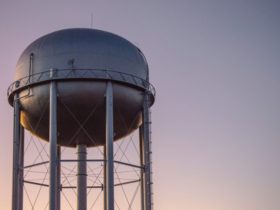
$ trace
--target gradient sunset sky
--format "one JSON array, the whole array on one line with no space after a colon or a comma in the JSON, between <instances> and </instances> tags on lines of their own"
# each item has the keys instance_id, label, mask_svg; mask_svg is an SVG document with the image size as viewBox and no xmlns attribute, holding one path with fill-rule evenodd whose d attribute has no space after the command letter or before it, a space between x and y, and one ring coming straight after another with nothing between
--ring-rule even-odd
<instances>
[{"instance_id":1,"label":"gradient sunset sky","mask_svg":"<svg viewBox=\"0 0 280 210\"><path fill-rule=\"evenodd\" d=\"M146 56L150 69L150 79L157 91L157 98L152 110L153 170L155 210L280 210L280 3L276 0L174 0L130 1L126 0L110 1L80 0L39 1L32 0L16 1L0 0L0 68L1 72L0 83L0 108L1 112L0 129L1 136L0 157L0 210L7 210L11 208L12 172L12 142L13 110L7 103L6 90L12 82L18 57L28 44L43 35L60 29L91 27L91 13L93 17L93 28L112 32L124 37L139 47Z\"/></svg>"}]
</instances>

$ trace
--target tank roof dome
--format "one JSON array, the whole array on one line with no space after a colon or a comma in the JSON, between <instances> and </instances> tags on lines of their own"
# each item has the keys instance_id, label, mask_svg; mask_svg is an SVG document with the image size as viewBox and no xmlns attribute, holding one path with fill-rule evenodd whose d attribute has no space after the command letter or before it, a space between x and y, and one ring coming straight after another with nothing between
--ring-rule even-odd
<instances>
[{"instance_id":1,"label":"tank roof dome","mask_svg":"<svg viewBox=\"0 0 280 210\"><path fill-rule=\"evenodd\" d=\"M78 69L98 69L122 72L148 80L148 67L144 56L138 48L130 42L120 36L107 32L95 29L79 28L74 28L72 29L66 29L50 33L36 40L27 47L19 58L16 69L16 80L28 76L30 65L30 56L33 56L33 74L46 71L52 68L59 69L67 69L71 68Z\"/></svg>"}]
</instances>

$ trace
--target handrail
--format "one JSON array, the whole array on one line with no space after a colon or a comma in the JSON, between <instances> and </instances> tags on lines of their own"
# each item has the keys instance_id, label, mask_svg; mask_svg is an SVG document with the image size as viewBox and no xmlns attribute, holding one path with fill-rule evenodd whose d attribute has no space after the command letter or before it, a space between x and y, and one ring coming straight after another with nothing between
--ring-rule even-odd
<instances>
[{"instance_id":1,"label":"handrail","mask_svg":"<svg viewBox=\"0 0 280 210\"><path fill-rule=\"evenodd\" d=\"M32 86L37 85L41 83L49 82L53 80L110 80L127 84L135 86L145 90L152 96L154 100L156 93L154 86L147 81L137 76L122 72L110 70L102 69L50 69L50 70L37 73L22 78L12 83L8 88L7 93L8 99L10 103L13 101L13 96L15 92L26 88ZM55 72L52 77L50 71L54 71Z\"/></svg>"}]
</instances>

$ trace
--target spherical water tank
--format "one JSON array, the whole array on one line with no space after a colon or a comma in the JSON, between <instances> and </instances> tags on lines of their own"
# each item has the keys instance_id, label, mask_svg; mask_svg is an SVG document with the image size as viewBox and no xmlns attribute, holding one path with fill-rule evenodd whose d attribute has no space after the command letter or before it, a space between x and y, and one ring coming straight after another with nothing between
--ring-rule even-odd
<instances>
[{"instance_id":1,"label":"spherical water tank","mask_svg":"<svg viewBox=\"0 0 280 210\"><path fill-rule=\"evenodd\" d=\"M111 81L113 85L114 129L114 140L119 139L129 134L141 125L141 111L145 92L149 90L153 103L154 95L152 87L148 81L148 66L144 56L137 47L125 39L115 34L93 29L65 29L48 34L36 40L27 47L20 57L17 64L15 81L9 88L8 93L9 103L13 103L15 93L18 93L21 106L21 124L35 135L48 142L49 136L49 87L50 81L56 80L57 90L57 98L58 144L65 146L74 147L78 144L83 144L89 146L105 145L105 95L107 82Z\"/></svg>"}]
</instances>

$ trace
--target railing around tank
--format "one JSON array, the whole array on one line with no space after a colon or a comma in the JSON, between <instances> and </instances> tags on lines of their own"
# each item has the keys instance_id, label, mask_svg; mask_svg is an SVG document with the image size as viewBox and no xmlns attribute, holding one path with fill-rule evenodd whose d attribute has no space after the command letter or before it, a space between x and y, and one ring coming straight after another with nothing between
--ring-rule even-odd
<instances>
[{"instance_id":1,"label":"railing around tank","mask_svg":"<svg viewBox=\"0 0 280 210\"><path fill-rule=\"evenodd\" d=\"M152 84L141 78L130 74L111 70L97 69L50 69L50 70L37 73L22 78L14 82L8 87L7 94L10 103L13 100L11 96L18 90L25 89L32 86L42 83L48 82L52 80L106 80L110 80L127 84L135 86L143 89L150 92L154 99L156 93L155 89ZM51 72L54 74L51 76Z\"/></svg>"}]
</instances>

